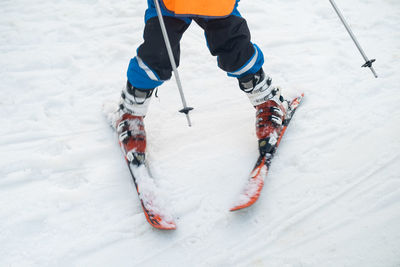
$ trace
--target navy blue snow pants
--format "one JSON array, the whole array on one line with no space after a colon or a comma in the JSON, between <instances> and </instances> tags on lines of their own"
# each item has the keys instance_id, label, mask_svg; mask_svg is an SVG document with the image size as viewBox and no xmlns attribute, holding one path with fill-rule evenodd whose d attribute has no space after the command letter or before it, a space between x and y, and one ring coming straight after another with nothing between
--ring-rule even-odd
<instances>
[{"instance_id":1,"label":"navy blue snow pants","mask_svg":"<svg viewBox=\"0 0 400 267\"><path fill-rule=\"evenodd\" d=\"M235 8L230 16L222 18L177 17L162 8L162 13L177 66L179 66L180 52L180 40L192 21L194 20L204 31L208 47L212 55L217 57L218 66L230 76L238 78L255 73L261 68L264 62L263 54L259 47L252 43L250 33L246 21L237 10L238 0ZM171 78L172 72L172 67L170 62L155 8L152 0L148 0L148 8L145 15L144 41L137 50L137 56L131 59L127 73L128 80L134 87L142 89L151 89L159 86L165 81Z\"/></svg>"}]
</instances>

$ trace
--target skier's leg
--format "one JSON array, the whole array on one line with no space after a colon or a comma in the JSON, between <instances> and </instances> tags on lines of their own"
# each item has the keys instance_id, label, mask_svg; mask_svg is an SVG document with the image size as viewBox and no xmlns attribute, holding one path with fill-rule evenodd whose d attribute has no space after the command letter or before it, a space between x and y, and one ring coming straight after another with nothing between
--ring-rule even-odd
<instances>
[{"instance_id":1,"label":"skier's leg","mask_svg":"<svg viewBox=\"0 0 400 267\"><path fill-rule=\"evenodd\" d=\"M168 54L163 37L160 25L157 16L147 19L143 35L144 41L137 50L137 56L131 59L127 73L128 80L135 88L150 89L160 86L164 81L170 79L172 74L172 69ZM180 49L180 41L184 33L190 24L187 23L183 20L167 16L163 16L168 33L169 40L172 48L176 64L179 65Z\"/></svg>"},{"instance_id":2,"label":"skier's leg","mask_svg":"<svg viewBox=\"0 0 400 267\"><path fill-rule=\"evenodd\" d=\"M211 54L218 57L218 64L220 68L227 72L228 76L236 77L239 82L240 89L244 91L249 98L250 102L257 109L256 118L257 122L256 126L256 130L259 141L260 154L269 153L271 149L276 143L282 127L281 126L287 112L288 104L281 95L279 88L272 86L272 79L264 73L262 66L264 62L263 53L256 45L251 43L250 38L250 32L244 19L238 14L221 19L206 20L204 19L194 19L204 29Z\"/></svg>"},{"instance_id":3,"label":"skier's leg","mask_svg":"<svg viewBox=\"0 0 400 267\"><path fill-rule=\"evenodd\" d=\"M237 77L237 78L256 73L262 66L264 61L262 52L255 44L251 43L251 39L250 32L245 19L241 17L237 11L233 11L235 15L231 15L225 18L217 19L202 19L198 18L194 19L204 30L209 50L213 56L217 56L218 66L223 70L227 72L228 76Z\"/></svg>"},{"instance_id":4,"label":"skier's leg","mask_svg":"<svg viewBox=\"0 0 400 267\"><path fill-rule=\"evenodd\" d=\"M159 21L152 13L154 6L152 7L149 1L149 8L146 12L146 23L144 31L144 41L137 51L137 56L131 59L127 73L128 80L126 86L122 91L119 112L119 118L116 124L116 128L127 159L131 162L138 165L143 164L145 159L146 137L143 120L149 106L153 90L171 77L172 69L163 37ZM172 18L168 16L163 16L176 63L179 64L180 49L179 44L181 37L190 24L190 20Z\"/></svg>"}]
</instances>

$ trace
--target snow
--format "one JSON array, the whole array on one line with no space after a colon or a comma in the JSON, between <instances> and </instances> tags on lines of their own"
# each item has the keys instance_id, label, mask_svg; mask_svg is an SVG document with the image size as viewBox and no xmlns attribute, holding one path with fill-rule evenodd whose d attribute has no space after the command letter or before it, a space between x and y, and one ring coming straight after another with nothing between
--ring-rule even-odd
<instances>
[{"instance_id":1,"label":"snow","mask_svg":"<svg viewBox=\"0 0 400 267\"><path fill-rule=\"evenodd\" d=\"M173 219L172 211L169 210L168 202L166 200L168 199L164 192L161 191L156 185L147 168L143 165L139 166L133 166L131 167L134 177L136 177L136 181L139 186L139 197L142 201L145 207L149 210L151 214L157 214L161 219L161 225L159 225L165 229L175 228L174 217Z\"/></svg>"},{"instance_id":2,"label":"snow","mask_svg":"<svg viewBox=\"0 0 400 267\"><path fill-rule=\"evenodd\" d=\"M148 159L155 182L165 196L165 205L173 211L177 227L176 231L158 231L147 224L115 135L102 112L103 104L117 100L124 85L127 65L142 40L143 18L146 1L132 0L106 1L102 0L52 1L2 0L0 6L0 204L0 266L308 266L379 266L400 267L400 92L400 3L394 0L378 1L368 0L336 1L368 56L378 60L374 65L379 76L376 80L369 70L359 68L364 62L328 1L241 0L240 9L250 25L253 39L264 51L266 58L265 70L288 98L305 91L304 101L291 123L274 159L260 198L253 207L236 213L228 212L256 160L257 145L254 127L254 111L245 95L238 89L237 82L218 69L215 59L209 55L201 29L194 23L183 36L180 74L188 104L195 107L192 116L193 127L187 128L185 116L177 112L181 107L178 91L172 79L159 89L159 98L153 99L145 122L148 135Z\"/></svg>"}]
</instances>

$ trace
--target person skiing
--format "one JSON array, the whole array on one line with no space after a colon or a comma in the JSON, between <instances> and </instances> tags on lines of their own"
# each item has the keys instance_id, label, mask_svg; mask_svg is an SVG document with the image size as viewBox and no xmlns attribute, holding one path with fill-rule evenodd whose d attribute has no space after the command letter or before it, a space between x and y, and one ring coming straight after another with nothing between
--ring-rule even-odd
<instances>
[{"instance_id":1,"label":"person skiing","mask_svg":"<svg viewBox=\"0 0 400 267\"><path fill-rule=\"evenodd\" d=\"M217 57L218 65L229 76L237 79L241 90L245 93L256 110L256 132L259 142L259 149L261 156L270 153L278 141L289 103L281 95L280 89L272 85L272 79L264 73L263 68L264 59L262 51L256 44L252 43L249 29L245 20L238 11L238 4L240 0L158 0L161 5L162 14L177 66L179 66L180 52L180 39L193 20L204 30L208 47L212 55ZM130 60L127 72L127 83L121 94L121 100L119 108L119 118L116 123L116 127L120 143L123 149L127 160L134 165L140 165L145 163L146 137L144 125L144 119L153 93L155 89L171 78L172 68L164 41L153 0L148 0L148 7L145 13L144 41L137 50L137 55Z\"/></svg>"}]
</instances>

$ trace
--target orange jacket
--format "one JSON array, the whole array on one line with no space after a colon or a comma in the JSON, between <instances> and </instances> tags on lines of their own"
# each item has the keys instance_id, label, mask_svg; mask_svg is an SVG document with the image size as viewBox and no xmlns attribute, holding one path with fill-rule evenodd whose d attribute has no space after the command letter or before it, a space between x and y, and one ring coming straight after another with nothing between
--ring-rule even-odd
<instances>
[{"instance_id":1,"label":"orange jacket","mask_svg":"<svg viewBox=\"0 0 400 267\"><path fill-rule=\"evenodd\" d=\"M193 15L215 17L222 17L230 15L234 9L236 0L163 0L164 5L166 9L178 15Z\"/></svg>"}]
</instances>

